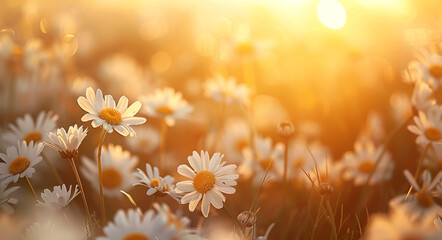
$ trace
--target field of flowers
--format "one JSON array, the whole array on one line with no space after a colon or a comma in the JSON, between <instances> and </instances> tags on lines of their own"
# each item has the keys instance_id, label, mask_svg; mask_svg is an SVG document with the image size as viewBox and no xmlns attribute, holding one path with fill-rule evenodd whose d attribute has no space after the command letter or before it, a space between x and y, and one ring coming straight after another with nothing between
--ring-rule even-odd
<instances>
[{"instance_id":1,"label":"field of flowers","mask_svg":"<svg viewBox=\"0 0 442 240\"><path fill-rule=\"evenodd\" d=\"M1 0L0 5L0 240L293 240L297 239L442 240L442 12L442 2L427 0L59 0Z\"/></svg>"}]
</instances>

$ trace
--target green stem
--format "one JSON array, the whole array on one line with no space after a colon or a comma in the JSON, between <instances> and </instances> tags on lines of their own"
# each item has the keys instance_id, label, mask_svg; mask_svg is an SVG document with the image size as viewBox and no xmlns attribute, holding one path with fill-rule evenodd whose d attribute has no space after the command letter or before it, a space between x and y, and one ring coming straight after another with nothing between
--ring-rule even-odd
<instances>
[{"instance_id":1,"label":"green stem","mask_svg":"<svg viewBox=\"0 0 442 240\"><path fill-rule=\"evenodd\" d=\"M94 233L92 226L92 220L91 216L86 199L85 193L83 188L81 180L77 169L73 158L70 158L69 160L70 164L75 176L80 189L83 203L86 213L87 216L89 229L93 238L95 238Z\"/></svg>"},{"instance_id":2,"label":"green stem","mask_svg":"<svg viewBox=\"0 0 442 240\"><path fill-rule=\"evenodd\" d=\"M311 239L312 240L314 239L315 232L317 227L319 223L319 219L323 204L324 198L324 196L321 196L320 204L319 205L318 210L315 221L312 232Z\"/></svg>"},{"instance_id":3,"label":"green stem","mask_svg":"<svg viewBox=\"0 0 442 240\"><path fill-rule=\"evenodd\" d=\"M98 147L97 162L98 173L99 183L100 204L101 208L102 224L104 226L106 223L106 218L104 201L103 186L102 170L101 161L101 154L103 143L107 132L103 127L102 130L100 134L100 138Z\"/></svg>"},{"instance_id":4,"label":"green stem","mask_svg":"<svg viewBox=\"0 0 442 240\"><path fill-rule=\"evenodd\" d=\"M36 202L38 201L36 193L33 187L29 178L27 177L25 177L26 180L31 191Z\"/></svg>"},{"instance_id":5,"label":"green stem","mask_svg":"<svg viewBox=\"0 0 442 240\"><path fill-rule=\"evenodd\" d=\"M332 239L336 240L338 239L336 230L336 226L334 216L333 211L331 207L329 199L326 200L326 205L330 221L332 229Z\"/></svg>"}]
</instances>

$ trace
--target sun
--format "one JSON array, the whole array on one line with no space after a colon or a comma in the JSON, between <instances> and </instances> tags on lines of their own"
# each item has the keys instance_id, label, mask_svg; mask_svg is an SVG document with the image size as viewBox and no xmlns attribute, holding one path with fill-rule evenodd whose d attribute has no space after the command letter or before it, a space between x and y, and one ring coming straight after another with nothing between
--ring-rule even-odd
<instances>
[{"instance_id":1,"label":"sun","mask_svg":"<svg viewBox=\"0 0 442 240\"><path fill-rule=\"evenodd\" d=\"M317 15L321 23L328 28L333 29L338 29L342 28L346 24L347 16L346 11L343 5L339 2L335 0L320 0L317 6Z\"/></svg>"}]
</instances>

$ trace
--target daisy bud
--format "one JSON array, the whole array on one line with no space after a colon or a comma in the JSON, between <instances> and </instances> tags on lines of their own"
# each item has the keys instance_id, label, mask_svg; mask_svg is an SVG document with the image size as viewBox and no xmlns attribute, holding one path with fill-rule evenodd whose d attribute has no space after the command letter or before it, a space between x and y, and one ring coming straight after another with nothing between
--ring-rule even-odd
<instances>
[{"instance_id":1,"label":"daisy bud","mask_svg":"<svg viewBox=\"0 0 442 240\"><path fill-rule=\"evenodd\" d=\"M294 126L292 122L288 121L283 121L278 124L277 129L278 134L286 138L291 137L294 133Z\"/></svg>"},{"instance_id":2,"label":"daisy bud","mask_svg":"<svg viewBox=\"0 0 442 240\"><path fill-rule=\"evenodd\" d=\"M237 217L238 222L244 227L252 227L256 222L256 216L253 212L247 211L242 211Z\"/></svg>"},{"instance_id":3,"label":"daisy bud","mask_svg":"<svg viewBox=\"0 0 442 240\"><path fill-rule=\"evenodd\" d=\"M319 186L319 190L320 194L325 195L329 195L334 191L334 187L331 184L327 183L321 183Z\"/></svg>"}]
</instances>

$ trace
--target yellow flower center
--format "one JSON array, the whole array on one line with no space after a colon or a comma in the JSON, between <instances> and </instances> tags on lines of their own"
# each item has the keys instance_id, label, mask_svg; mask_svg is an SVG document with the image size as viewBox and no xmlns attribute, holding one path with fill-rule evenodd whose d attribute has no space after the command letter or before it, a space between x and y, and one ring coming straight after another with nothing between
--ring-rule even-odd
<instances>
[{"instance_id":1,"label":"yellow flower center","mask_svg":"<svg viewBox=\"0 0 442 240\"><path fill-rule=\"evenodd\" d=\"M153 187L158 187L159 185L159 180L157 178L153 178L155 179L152 179L150 184L152 188Z\"/></svg>"},{"instance_id":2,"label":"yellow flower center","mask_svg":"<svg viewBox=\"0 0 442 240\"><path fill-rule=\"evenodd\" d=\"M10 174L14 175L22 173L29 167L30 163L29 159L28 159L24 157L17 157L11 162L8 169Z\"/></svg>"},{"instance_id":3,"label":"yellow flower center","mask_svg":"<svg viewBox=\"0 0 442 240\"><path fill-rule=\"evenodd\" d=\"M115 125L117 125L121 123L122 122L122 118L121 114L118 110L111 108L105 108L101 110L98 115L101 119L105 120L108 124Z\"/></svg>"},{"instance_id":4,"label":"yellow flower center","mask_svg":"<svg viewBox=\"0 0 442 240\"><path fill-rule=\"evenodd\" d=\"M238 55L240 55L245 56L254 54L255 50L255 49L254 45L250 42L246 41L248 42L242 42L237 44L235 49Z\"/></svg>"},{"instance_id":5,"label":"yellow flower center","mask_svg":"<svg viewBox=\"0 0 442 240\"><path fill-rule=\"evenodd\" d=\"M235 143L235 149L239 152L240 152L245 148L249 146L249 142L248 139L238 139Z\"/></svg>"},{"instance_id":6,"label":"yellow flower center","mask_svg":"<svg viewBox=\"0 0 442 240\"><path fill-rule=\"evenodd\" d=\"M215 176L209 171L202 171L198 173L197 173L195 177L193 179L193 186L196 190L197 191L203 194L211 190L213 187L215 183Z\"/></svg>"},{"instance_id":7,"label":"yellow flower center","mask_svg":"<svg viewBox=\"0 0 442 240\"><path fill-rule=\"evenodd\" d=\"M159 108L158 106L156 110L158 114L167 115L169 115L173 113L174 112L173 109L172 109L168 106L160 106Z\"/></svg>"},{"instance_id":8,"label":"yellow flower center","mask_svg":"<svg viewBox=\"0 0 442 240\"><path fill-rule=\"evenodd\" d=\"M123 238L122 240L150 240L150 238L145 235L141 233L132 233L128 235Z\"/></svg>"},{"instance_id":9,"label":"yellow flower center","mask_svg":"<svg viewBox=\"0 0 442 240\"><path fill-rule=\"evenodd\" d=\"M41 140L42 134L40 132L36 131L33 131L29 132L23 139L28 145L32 140L35 143Z\"/></svg>"},{"instance_id":10,"label":"yellow flower center","mask_svg":"<svg viewBox=\"0 0 442 240\"><path fill-rule=\"evenodd\" d=\"M425 208L431 207L434 203L434 201L432 197L429 192L425 190L421 190L415 194L416 199L419 205Z\"/></svg>"},{"instance_id":11,"label":"yellow flower center","mask_svg":"<svg viewBox=\"0 0 442 240\"><path fill-rule=\"evenodd\" d=\"M359 171L367 174L371 174L370 173L374 167L374 162L370 160L366 160L362 162L361 162L358 167Z\"/></svg>"},{"instance_id":12,"label":"yellow flower center","mask_svg":"<svg viewBox=\"0 0 442 240\"><path fill-rule=\"evenodd\" d=\"M23 55L23 51L19 48L21 47L16 46L11 50L11 54L15 56L21 56Z\"/></svg>"},{"instance_id":13,"label":"yellow flower center","mask_svg":"<svg viewBox=\"0 0 442 240\"><path fill-rule=\"evenodd\" d=\"M119 171L113 168L107 168L102 171L102 175L103 185L104 187L112 189L120 186L122 182L122 177Z\"/></svg>"},{"instance_id":14,"label":"yellow flower center","mask_svg":"<svg viewBox=\"0 0 442 240\"><path fill-rule=\"evenodd\" d=\"M166 191L170 191L170 187L169 184L166 183L165 186L166 184Z\"/></svg>"},{"instance_id":15,"label":"yellow flower center","mask_svg":"<svg viewBox=\"0 0 442 240\"><path fill-rule=\"evenodd\" d=\"M442 65L434 65L429 68L429 73L433 76L437 78L438 78L442 77Z\"/></svg>"},{"instance_id":16,"label":"yellow flower center","mask_svg":"<svg viewBox=\"0 0 442 240\"><path fill-rule=\"evenodd\" d=\"M432 141L436 141L440 140L441 136L441 132L436 128L432 127L430 127L425 130L425 135L428 139Z\"/></svg>"},{"instance_id":17,"label":"yellow flower center","mask_svg":"<svg viewBox=\"0 0 442 240\"><path fill-rule=\"evenodd\" d=\"M260 161L259 160L259 165L260 165L262 169L267 170L267 168L268 168L270 172L273 168L273 163L272 159L268 158L267 158L265 159L264 159Z\"/></svg>"}]
</instances>

